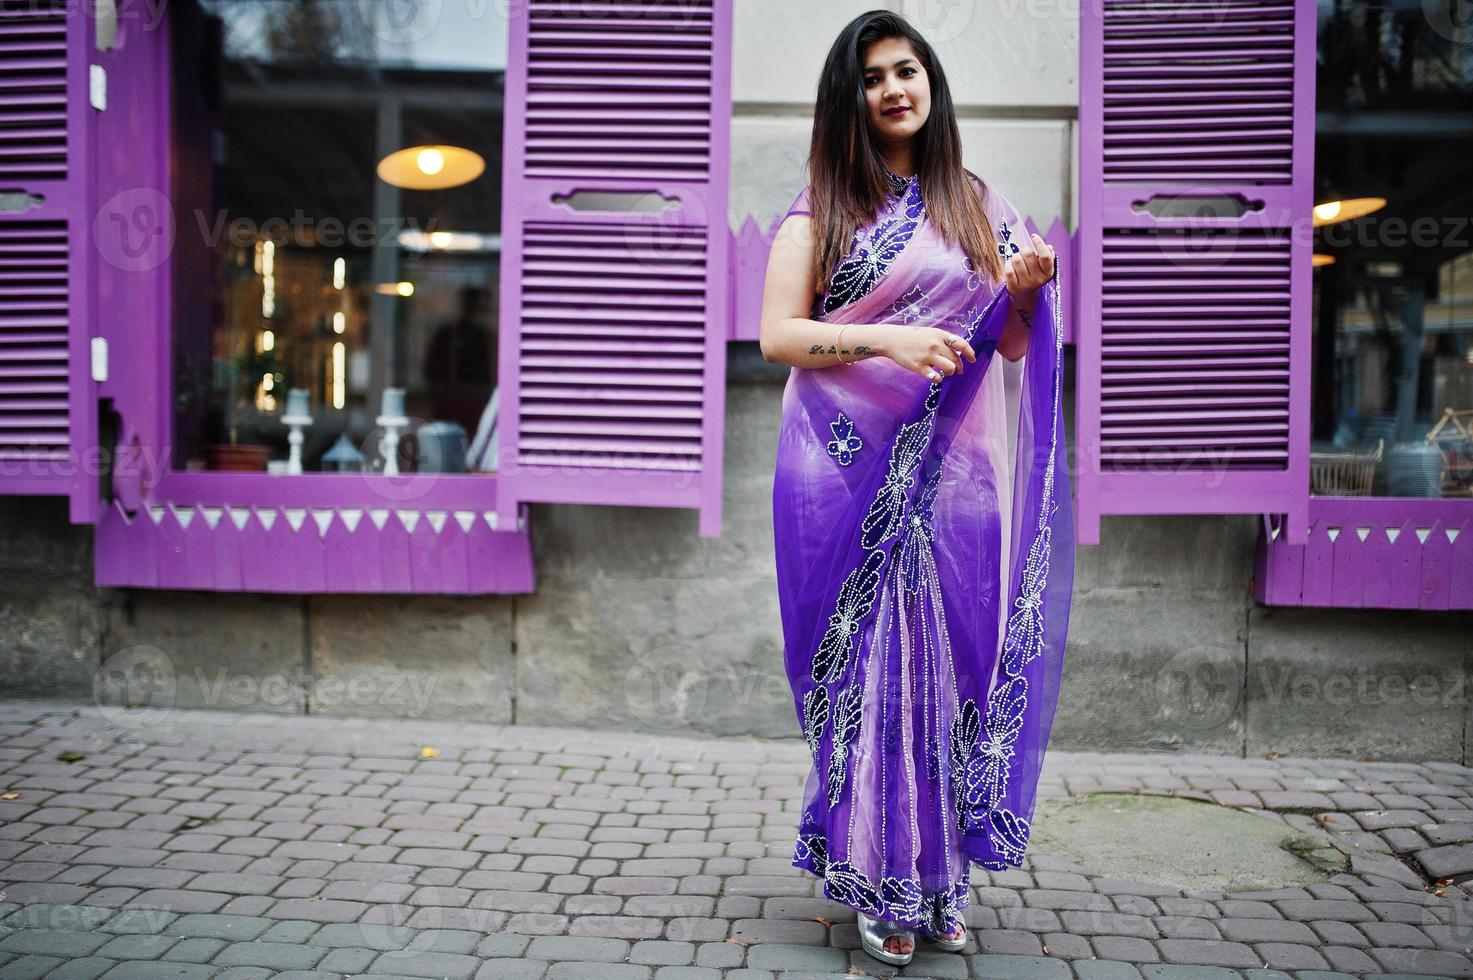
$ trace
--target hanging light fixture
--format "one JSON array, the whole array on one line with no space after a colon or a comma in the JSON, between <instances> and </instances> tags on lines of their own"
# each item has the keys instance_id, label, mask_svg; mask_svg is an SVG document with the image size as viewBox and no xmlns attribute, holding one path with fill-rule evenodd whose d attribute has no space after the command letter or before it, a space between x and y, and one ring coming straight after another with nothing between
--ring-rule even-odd
<instances>
[{"instance_id":1,"label":"hanging light fixture","mask_svg":"<svg viewBox=\"0 0 1473 980\"><path fill-rule=\"evenodd\" d=\"M467 183L481 175L485 169L485 161L478 153L462 147L440 144L428 144L408 147L391 153L380 161L377 167L378 178L392 185L411 190L435 190L451 188Z\"/></svg>"},{"instance_id":2,"label":"hanging light fixture","mask_svg":"<svg viewBox=\"0 0 1473 980\"><path fill-rule=\"evenodd\" d=\"M1383 197L1360 197L1362 198L1335 199L1313 206L1314 226L1319 227L1361 217L1384 208L1388 200Z\"/></svg>"}]
</instances>

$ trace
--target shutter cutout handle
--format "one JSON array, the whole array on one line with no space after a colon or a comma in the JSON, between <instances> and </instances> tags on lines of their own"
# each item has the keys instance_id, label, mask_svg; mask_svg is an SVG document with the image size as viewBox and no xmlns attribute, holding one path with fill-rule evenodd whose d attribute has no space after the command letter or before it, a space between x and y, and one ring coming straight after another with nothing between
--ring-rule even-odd
<instances>
[{"instance_id":1,"label":"shutter cutout handle","mask_svg":"<svg viewBox=\"0 0 1473 980\"><path fill-rule=\"evenodd\" d=\"M95 0L95 17L94 46L99 51L108 51L117 46L118 24L117 0Z\"/></svg>"},{"instance_id":2,"label":"shutter cutout handle","mask_svg":"<svg viewBox=\"0 0 1473 980\"><path fill-rule=\"evenodd\" d=\"M1169 194L1157 193L1146 199L1132 200L1131 210L1137 213L1146 212L1157 218L1196 218L1237 220L1252 212L1262 212L1266 201L1259 199L1251 200L1241 193L1214 194Z\"/></svg>"},{"instance_id":3,"label":"shutter cutout handle","mask_svg":"<svg viewBox=\"0 0 1473 980\"><path fill-rule=\"evenodd\" d=\"M20 214L30 210L42 207L45 202L44 196L22 191L0 191L0 214Z\"/></svg>"},{"instance_id":4,"label":"shutter cutout handle","mask_svg":"<svg viewBox=\"0 0 1473 980\"><path fill-rule=\"evenodd\" d=\"M566 207L577 212L612 212L621 214L636 213L660 213L667 210L678 210L683 206L681 198L666 195L655 189L644 191L630 191L584 190L580 189L567 194L555 193L550 196L550 203Z\"/></svg>"}]
</instances>

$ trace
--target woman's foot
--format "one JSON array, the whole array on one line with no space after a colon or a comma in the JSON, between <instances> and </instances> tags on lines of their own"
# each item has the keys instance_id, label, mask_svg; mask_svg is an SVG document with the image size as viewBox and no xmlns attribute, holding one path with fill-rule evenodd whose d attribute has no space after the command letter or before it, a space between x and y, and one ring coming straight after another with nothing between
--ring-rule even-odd
<instances>
[{"instance_id":1,"label":"woman's foot","mask_svg":"<svg viewBox=\"0 0 1473 980\"><path fill-rule=\"evenodd\" d=\"M945 951L960 952L967 946L968 938L964 925L960 923L951 930L943 933L926 933L927 939L939 948Z\"/></svg>"},{"instance_id":2,"label":"woman's foot","mask_svg":"<svg viewBox=\"0 0 1473 980\"><path fill-rule=\"evenodd\" d=\"M866 952L880 961L899 966L907 965L910 961L915 948L915 936L913 930L905 928L893 921L877 920L859 911L857 921L861 942Z\"/></svg>"}]
</instances>

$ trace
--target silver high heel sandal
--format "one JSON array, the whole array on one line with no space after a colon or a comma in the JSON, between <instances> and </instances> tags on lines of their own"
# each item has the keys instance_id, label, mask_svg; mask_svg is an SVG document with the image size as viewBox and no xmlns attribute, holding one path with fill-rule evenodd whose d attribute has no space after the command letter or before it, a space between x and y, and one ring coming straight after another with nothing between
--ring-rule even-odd
<instances>
[{"instance_id":1,"label":"silver high heel sandal","mask_svg":"<svg viewBox=\"0 0 1473 980\"><path fill-rule=\"evenodd\" d=\"M930 943L943 951L954 952L959 952L966 947L968 940L968 932L963 925L959 938L949 939L939 934L925 933L920 934Z\"/></svg>"},{"instance_id":2,"label":"silver high heel sandal","mask_svg":"<svg viewBox=\"0 0 1473 980\"><path fill-rule=\"evenodd\" d=\"M858 927L862 945L867 953L884 963L899 966L907 965L911 961L916 944L914 932L899 926L892 921L874 919L859 911L857 915ZM891 952L883 948L887 939L896 935L903 935L911 941L911 951L906 953Z\"/></svg>"}]
</instances>

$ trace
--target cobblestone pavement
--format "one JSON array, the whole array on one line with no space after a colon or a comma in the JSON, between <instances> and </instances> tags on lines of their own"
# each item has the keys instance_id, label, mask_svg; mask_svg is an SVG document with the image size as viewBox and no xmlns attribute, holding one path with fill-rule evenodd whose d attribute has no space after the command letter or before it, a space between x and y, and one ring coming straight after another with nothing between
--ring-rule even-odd
<instances>
[{"instance_id":1,"label":"cobblestone pavement","mask_svg":"<svg viewBox=\"0 0 1473 980\"><path fill-rule=\"evenodd\" d=\"M194 978L393 976L535 980L792 980L896 973L859 951L852 912L816 897L818 882L788 864L807 757L803 742L681 738L538 728L189 711L137 715L97 707L0 701L0 977ZM1107 789L1184 795L1255 810L1328 840L1351 858L1351 868L1322 886L1226 895L1102 877L1034 850L1024 867L1001 875L974 869L970 945L962 955L922 950L901 976L1188 980L1244 977L1473 976L1473 903L1458 884L1428 888L1414 868L1461 881L1473 867L1473 770L1447 764L1051 752L1042 789L1051 796Z\"/></svg>"}]
</instances>

